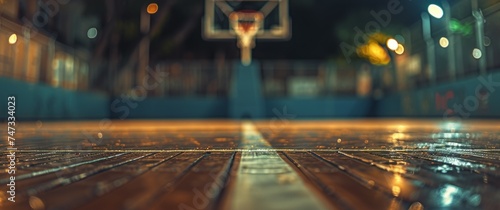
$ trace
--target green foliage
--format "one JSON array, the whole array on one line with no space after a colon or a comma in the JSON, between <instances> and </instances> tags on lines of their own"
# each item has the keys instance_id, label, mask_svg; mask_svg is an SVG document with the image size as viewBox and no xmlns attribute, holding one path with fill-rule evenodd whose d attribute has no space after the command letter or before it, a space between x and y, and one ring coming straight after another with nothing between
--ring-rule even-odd
<instances>
[{"instance_id":1,"label":"green foliage","mask_svg":"<svg viewBox=\"0 0 500 210\"><path fill-rule=\"evenodd\" d=\"M449 28L452 32L466 36L470 35L472 34L472 30L473 28L471 24L464 24L459 21L460 20L452 19L449 24Z\"/></svg>"}]
</instances>

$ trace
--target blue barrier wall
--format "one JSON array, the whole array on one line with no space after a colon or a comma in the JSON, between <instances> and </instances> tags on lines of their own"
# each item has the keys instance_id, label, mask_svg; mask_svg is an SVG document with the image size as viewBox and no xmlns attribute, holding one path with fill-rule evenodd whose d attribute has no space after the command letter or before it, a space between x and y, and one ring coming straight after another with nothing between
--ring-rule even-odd
<instances>
[{"instance_id":1,"label":"blue barrier wall","mask_svg":"<svg viewBox=\"0 0 500 210\"><path fill-rule=\"evenodd\" d=\"M226 118L228 113L227 114L228 104L227 99L223 98L177 98L147 98L141 101L137 101L137 106L133 107L129 106L125 103L118 103L114 107L112 103L111 109L113 118L124 119L141 119L186 118Z\"/></svg>"},{"instance_id":2,"label":"blue barrier wall","mask_svg":"<svg viewBox=\"0 0 500 210\"><path fill-rule=\"evenodd\" d=\"M385 117L429 117L450 118L457 117L461 119L480 117L500 117L500 73L496 72L482 76L471 77L458 81L410 91L388 95L378 102L376 110L378 116Z\"/></svg>"},{"instance_id":3,"label":"blue barrier wall","mask_svg":"<svg viewBox=\"0 0 500 210\"><path fill-rule=\"evenodd\" d=\"M172 98L154 98L136 99L140 101L127 101L120 98L113 99L111 103L111 111L113 118L125 119L152 118L160 119L165 118L230 118L234 119L247 118L255 119L276 118L331 118L362 117L367 116L371 106L371 100L366 98L350 97L295 98L264 98L261 88L262 84L259 68L259 64L255 62L248 66L244 66L239 62L235 63L233 76L231 80L231 90L228 98L209 98L205 97L183 98L176 97Z\"/></svg>"},{"instance_id":4,"label":"blue barrier wall","mask_svg":"<svg viewBox=\"0 0 500 210\"><path fill-rule=\"evenodd\" d=\"M227 118L231 116L229 108L230 104L228 98L191 97L177 98L149 98L139 101L124 101L120 98L110 100L104 95L66 90L61 88L56 88L41 84L34 84L7 78L0 78L0 100L5 100L0 105L0 116L4 120L7 116L7 96L16 96L16 118L30 120L57 120L113 118L118 119L137 119L202 118ZM361 117L366 116L370 107L370 100L365 98L349 97L331 97L329 98L278 98L264 99L264 118L276 118L292 116L296 118L327 118L350 117Z\"/></svg>"},{"instance_id":5,"label":"blue barrier wall","mask_svg":"<svg viewBox=\"0 0 500 210\"><path fill-rule=\"evenodd\" d=\"M0 77L0 100L4 102L0 102L0 118L5 119L7 116L7 97L12 96L16 96L16 104L15 117L19 119L32 120L40 120L38 119L51 120L90 119L100 119L109 117L109 102L107 96L93 93L80 92L67 90L60 88L56 88L41 84L34 84L7 78Z\"/></svg>"},{"instance_id":6,"label":"blue barrier wall","mask_svg":"<svg viewBox=\"0 0 500 210\"><path fill-rule=\"evenodd\" d=\"M227 118L231 116L228 100L224 98L148 98L142 101L138 101L135 108L126 105L126 103L117 103L116 106L112 106L112 110L116 110L116 112L112 111L114 118L140 119L151 118L161 119L162 118ZM362 117L367 116L370 105L370 99L351 97L353 98L311 98L307 99L289 98L266 99L264 108L265 114L264 118L278 118L285 117L297 119L312 118L332 118L355 117Z\"/></svg>"},{"instance_id":7,"label":"blue barrier wall","mask_svg":"<svg viewBox=\"0 0 500 210\"><path fill-rule=\"evenodd\" d=\"M230 104L228 98L207 98L203 97L185 98L147 98L137 103L137 107L131 107L123 102L115 104L111 103L107 96L98 94L72 91L40 84L33 84L6 78L0 78L0 100L4 100L4 103L0 103L0 117L4 119L7 115L7 97L11 95L16 96L16 118L34 120L40 119L51 120L117 118L129 119L152 118L226 118L230 117L229 108ZM457 117L461 119L479 117L500 117L500 73L496 72L482 77L474 77L426 88L388 95L375 104L375 110L376 116L385 117L433 117L446 118ZM297 119L304 118L332 118L365 117L369 115L373 104L369 98L350 97L326 97L322 98L264 98L264 118L292 117Z\"/></svg>"},{"instance_id":8,"label":"blue barrier wall","mask_svg":"<svg viewBox=\"0 0 500 210\"><path fill-rule=\"evenodd\" d=\"M228 116L234 119L243 118L265 118L264 103L264 97L262 93L262 84L259 66L259 62L254 62L247 66L243 65L239 62L234 65L234 71L232 75L229 102L229 114Z\"/></svg>"},{"instance_id":9,"label":"blue barrier wall","mask_svg":"<svg viewBox=\"0 0 500 210\"><path fill-rule=\"evenodd\" d=\"M300 119L309 118L337 118L360 117L367 117L371 104L371 100L367 98L351 97L327 97L325 98L305 98L301 99L297 98L284 98L270 99L266 100L266 117L271 118L278 118L283 117L296 118Z\"/></svg>"}]
</instances>

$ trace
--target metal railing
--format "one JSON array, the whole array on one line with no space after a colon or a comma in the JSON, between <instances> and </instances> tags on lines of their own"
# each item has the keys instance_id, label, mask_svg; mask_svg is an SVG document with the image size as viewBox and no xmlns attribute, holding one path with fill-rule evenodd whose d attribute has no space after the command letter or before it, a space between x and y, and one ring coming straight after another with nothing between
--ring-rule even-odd
<instances>
[{"instance_id":1,"label":"metal railing","mask_svg":"<svg viewBox=\"0 0 500 210\"><path fill-rule=\"evenodd\" d=\"M408 90L446 82L451 82L463 78L486 73L492 71L496 71L500 69L500 46L500 39L497 34L500 34L500 2L488 1L480 1L476 10L469 0L455 3L451 9L451 21L447 22L444 20L431 19L432 42L436 49L429 51L427 50L426 43L422 35L422 23L418 22L409 28L411 39L407 45L406 55L396 62L400 62L396 71L399 82L406 84L398 86L392 90ZM434 72L431 71L432 67L429 61L429 55L435 59L435 68ZM453 33L448 38L447 27L454 27ZM430 75L434 74L435 79Z\"/></svg>"}]
</instances>

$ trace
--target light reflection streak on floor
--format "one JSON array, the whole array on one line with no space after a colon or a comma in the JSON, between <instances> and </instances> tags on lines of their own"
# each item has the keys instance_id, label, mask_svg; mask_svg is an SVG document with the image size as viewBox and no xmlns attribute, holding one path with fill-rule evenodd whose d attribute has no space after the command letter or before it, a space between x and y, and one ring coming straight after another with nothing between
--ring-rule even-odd
<instances>
[{"instance_id":1,"label":"light reflection streak on floor","mask_svg":"<svg viewBox=\"0 0 500 210\"><path fill-rule=\"evenodd\" d=\"M317 151L336 151L340 150L367 151L399 150L406 151L443 151L447 149L459 152L476 151L498 151L500 147L498 139L500 132L500 123L493 121L474 121L450 126L448 122L416 120L342 120L340 121L293 121L287 122L286 126L277 126L270 121L256 121L255 125L276 151L302 151L306 150ZM18 149L22 151L35 150L39 151L56 150L63 152L85 150L89 149L94 150L120 151L125 150L152 151L156 152L167 151L190 151L194 150L209 151L240 151L241 122L220 120L208 121L194 121L180 120L178 121L114 121L106 125L97 121L69 122L19 122L17 127ZM44 139L46 147L37 147L38 139ZM2 136L8 135L2 131Z\"/></svg>"}]
</instances>

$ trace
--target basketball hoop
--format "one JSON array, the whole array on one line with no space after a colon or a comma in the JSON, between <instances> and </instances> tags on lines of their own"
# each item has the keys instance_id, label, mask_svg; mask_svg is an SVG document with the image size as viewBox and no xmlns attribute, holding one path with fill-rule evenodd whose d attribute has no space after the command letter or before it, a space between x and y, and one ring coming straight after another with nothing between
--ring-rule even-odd
<instances>
[{"instance_id":1,"label":"basketball hoop","mask_svg":"<svg viewBox=\"0 0 500 210\"><path fill-rule=\"evenodd\" d=\"M241 60L244 65L249 65L251 62L251 51L255 44L255 37L260 30L262 26L262 20L264 19L264 15L260 12L246 10L248 11L242 11L232 12L229 17L231 22L231 26L238 37L238 46L241 50Z\"/></svg>"},{"instance_id":2,"label":"basketball hoop","mask_svg":"<svg viewBox=\"0 0 500 210\"><path fill-rule=\"evenodd\" d=\"M288 0L205 0L205 14L203 20L203 38L208 40L231 39L237 39L237 45L241 51L241 61L243 65L249 65L252 61L251 50L254 48L256 39L265 40L288 40L290 37L290 19L288 15Z\"/></svg>"}]
</instances>

